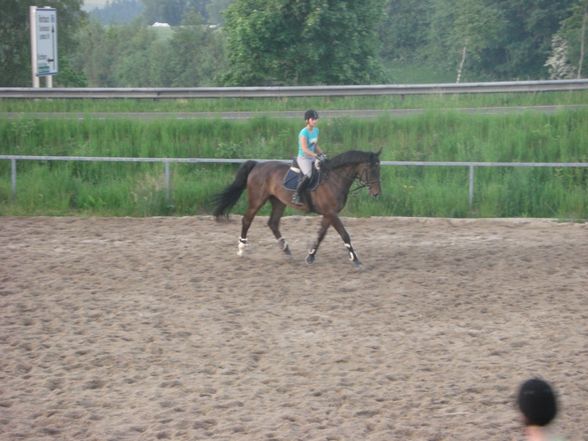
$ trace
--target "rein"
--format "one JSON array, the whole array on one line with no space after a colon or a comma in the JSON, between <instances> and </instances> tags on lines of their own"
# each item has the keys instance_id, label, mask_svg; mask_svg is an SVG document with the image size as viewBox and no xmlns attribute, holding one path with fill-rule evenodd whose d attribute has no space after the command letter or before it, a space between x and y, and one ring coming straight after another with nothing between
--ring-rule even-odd
<instances>
[{"instance_id":1,"label":"rein","mask_svg":"<svg viewBox=\"0 0 588 441\"><path fill-rule=\"evenodd\" d=\"M369 187L376 182L370 180L370 167L368 167L351 179L352 179L352 185L356 183L356 187L352 189L349 189L349 193L354 193L364 188ZM349 179L351 177L347 175L344 178ZM335 171L333 170L329 170L326 173Z\"/></svg>"},{"instance_id":2,"label":"rein","mask_svg":"<svg viewBox=\"0 0 588 441\"><path fill-rule=\"evenodd\" d=\"M366 183L358 179L356 179L356 181L359 180L359 181L358 185L354 188L349 190L349 194L354 193L364 188L368 187L370 186Z\"/></svg>"},{"instance_id":3,"label":"rein","mask_svg":"<svg viewBox=\"0 0 588 441\"><path fill-rule=\"evenodd\" d=\"M372 182L370 182L368 169L367 171L367 168L362 174L357 176L354 180L359 182L357 186L353 189L350 189L349 193L353 193L358 191L364 188L369 187Z\"/></svg>"}]
</instances>

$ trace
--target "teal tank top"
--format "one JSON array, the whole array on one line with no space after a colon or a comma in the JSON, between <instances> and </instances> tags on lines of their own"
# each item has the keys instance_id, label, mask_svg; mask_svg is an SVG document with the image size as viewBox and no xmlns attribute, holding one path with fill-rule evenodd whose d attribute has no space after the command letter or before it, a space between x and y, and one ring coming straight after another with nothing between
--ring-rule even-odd
<instances>
[{"instance_id":1,"label":"teal tank top","mask_svg":"<svg viewBox=\"0 0 588 441\"><path fill-rule=\"evenodd\" d=\"M308 147L313 153L316 152L316 145L318 142L319 129L316 127L310 132L306 126L299 132L298 143L298 157L306 157L302 149L301 140L300 142L300 137L304 136L306 138Z\"/></svg>"}]
</instances>

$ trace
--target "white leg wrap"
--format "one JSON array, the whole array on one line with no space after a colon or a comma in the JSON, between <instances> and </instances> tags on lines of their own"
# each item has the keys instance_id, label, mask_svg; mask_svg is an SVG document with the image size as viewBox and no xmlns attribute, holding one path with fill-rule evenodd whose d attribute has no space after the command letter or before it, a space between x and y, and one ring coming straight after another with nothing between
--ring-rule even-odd
<instances>
[{"instance_id":1,"label":"white leg wrap","mask_svg":"<svg viewBox=\"0 0 588 441\"><path fill-rule=\"evenodd\" d=\"M239 256L243 256L245 249L247 245L247 239L240 238L239 241L237 255Z\"/></svg>"},{"instance_id":2,"label":"white leg wrap","mask_svg":"<svg viewBox=\"0 0 588 441\"><path fill-rule=\"evenodd\" d=\"M284 238L283 237L279 237L281 238L277 239L279 245L283 251L287 249L288 248L288 244Z\"/></svg>"},{"instance_id":3,"label":"white leg wrap","mask_svg":"<svg viewBox=\"0 0 588 441\"><path fill-rule=\"evenodd\" d=\"M350 243L345 243L345 245L348 251L349 257L349 258L351 261L355 260L355 256L352 250L352 247Z\"/></svg>"}]
</instances>

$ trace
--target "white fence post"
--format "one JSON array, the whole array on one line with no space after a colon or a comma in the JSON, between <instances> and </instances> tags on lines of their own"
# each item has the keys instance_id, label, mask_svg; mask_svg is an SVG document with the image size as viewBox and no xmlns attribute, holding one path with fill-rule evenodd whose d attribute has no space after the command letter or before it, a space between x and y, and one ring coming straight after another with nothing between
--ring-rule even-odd
<instances>
[{"instance_id":1,"label":"white fence post","mask_svg":"<svg viewBox=\"0 0 588 441\"><path fill-rule=\"evenodd\" d=\"M164 161L164 180L165 190L166 202L168 206L170 205L171 197L170 176L170 162L168 161Z\"/></svg>"},{"instance_id":2,"label":"white fence post","mask_svg":"<svg viewBox=\"0 0 588 441\"><path fill-rule=\"evenodd\" d=\"M474 187L474 170L475 166L471 165L469 167L469 188L468 197L469 209L471 210L473 205Z\"/></svg>"},{"instance_id":3,"label":"white fence post","mask_svg":"<svg viewBox=\"0 0 588 441\"><path fill-rule=\"evenodd\" d=\"M16 198L16 159L12 157L11 162L11 190L12 200L14 201Z\"/></svg>"}]
</instances>

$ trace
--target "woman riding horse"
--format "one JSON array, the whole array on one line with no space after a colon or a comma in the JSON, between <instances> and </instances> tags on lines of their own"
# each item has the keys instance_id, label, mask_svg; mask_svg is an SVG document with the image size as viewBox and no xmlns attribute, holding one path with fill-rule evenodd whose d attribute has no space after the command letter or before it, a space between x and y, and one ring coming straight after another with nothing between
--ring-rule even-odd
<instances>
[{"instance_id":1,"label":"woman riding horse","mask_svg":"<svg viewBox=\"0 0 588 441\"><path fill-rule=\"evenodd\" d=\"M313 263L319 246L331 225L336 229L345 244L350 259L356 267L360 267L360 262L351 244L350 238L338 215L345 205L351 185L356 180L368 187L370 195L377 197L380 193L380 152L348 151L325 161L321 168L323 174L320 185L304 199L301 205L292 204L292 192L284 187L283 180L289 168L288 164L277 161L258 162L250 160L241 165L233 182L214 198L215 206L212 214L218 219L226 215L239 199L243 191L247 188L248 198L248 207L242 218L242 225L237 254L242 255L247 244L247 233L257 212L268 200L273 207L267 224L276 238L280 247L286 255L291 255L289 247L279 230L279 223L287 205L308 212L316 212L322 216L319 232L306 258L306 263Z\"/></svg>"}]
</instances>

